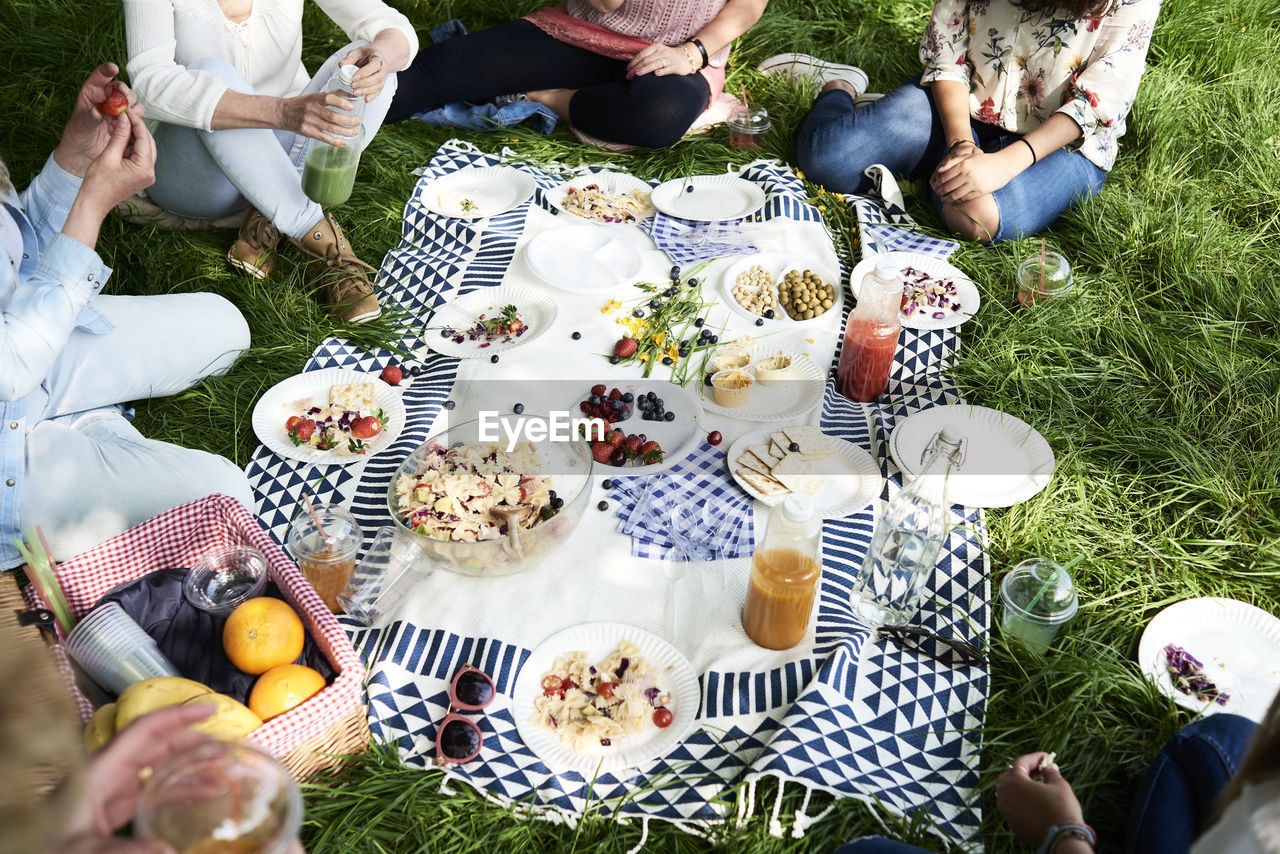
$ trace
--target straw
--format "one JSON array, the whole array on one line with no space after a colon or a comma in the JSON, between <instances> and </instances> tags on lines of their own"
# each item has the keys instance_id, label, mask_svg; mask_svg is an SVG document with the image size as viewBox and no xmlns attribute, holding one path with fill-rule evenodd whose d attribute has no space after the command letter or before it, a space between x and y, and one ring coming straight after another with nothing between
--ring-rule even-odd
<instances>
[{"instance_id":1,"label":"straw","mask_svg":"<svg viewBox=\"0 0 1280 854\"><path fill-rule=\"evenodd\" d=\"M1028 604L1023 608L1026 612L1031 613L1034 606L1048 589L1056 583L1060 575L1072 568L1083 559L1084 555L1077 555L1066 564L1058 567L1046 581Z\"/></svg>"},{"instance_id":2,"label":"straw","mask_svg":"<svg viewBox=\"0 0 1280 854\"><path fill-rule=\"evenodd\" d=\"M64 596L53 568L53 562L45 538L38 525L34 530L26 530L25 535L26 541L17 538L14 542L31 571L29 577L49 606L64 633L69 633L76 623Z\"/></svg>"},{"instance_id":3,"label":"straw","mask_svg":"<svg viewBox=\"0 0 1280 854\"><path fill-rule=\"evenodd\" d=\"M321 522L313 502L310 494L305 494L304 500L307 507L326 546L327 551L330 555L334 554L333 538L326 532Z\"/></svg>"},{"instance_id":4,"label":"straw","mask_svg":"<svg viewBox=\"0 0 1280 854\"><path fill-rule=\"evenodd\" d=\"M751 112L745 89L745 83L740 84L740 88L743 104L748 117L750 116Z\"/></svg>"},{"instance_id":5,"label":"straw","mask_svg":"<svg viewBox=\"0 0 1280 854\"><path fill-rule=\"evenodd\" d=\"M1041 250L1040 287L1040 291L1043 295L1045 287L1045 274L1046 252L1046 240L1042 236L1041 245Z\"/></svg>"}]
</instances>

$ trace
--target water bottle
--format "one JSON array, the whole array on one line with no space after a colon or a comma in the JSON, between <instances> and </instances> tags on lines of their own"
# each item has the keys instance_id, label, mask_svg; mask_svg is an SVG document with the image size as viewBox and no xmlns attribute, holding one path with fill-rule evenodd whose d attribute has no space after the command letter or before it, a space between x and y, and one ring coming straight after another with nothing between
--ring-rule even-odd
<instances>
[{"instance_id":1,"label":"water bottle","mask_svg":"<svg viewBox=\"0 0 1280 854\"><path fill-rule=\"evenodd\" d=\"M309 139L304 161L302 188L308 197L325 208L341 205L350 197L359 163L364 131L361 126L356 128L357 136L346 138L346 146L337 146L323 140ZM345 116L363 119L365 99L353 94L353 79L359 69L354 65L341 65L323 88L323 92L336 94L350 101L351 109L345 111L331 105L327 108Z\"/></svg>"},{"instance_id":2,"label":"water bottle","mask_svg":"<svg viewBox=\"0 0 1280 854\"><path fill-rule=\"evenodd\" d=\"M842 395L853 401L870 402L886 391L901 328L900 311L903 288L901 272L897 265L883 258L878 260L872 272L866 275L859 290L857 304L849 316L837 371L837 388Z\"/></svg>"},{"instance_id":3,"label":"water bottle","mask_svg":"<svg viewBox=\"0 0 1280 854\"><path fill-rule=\"evenodd\" d=\"M952 469L958 464L963 436L956 427L947 424L926 450L923 472L893 498L876 526L870 546L857 580L855 610L859 618L869 625L909 623L918 608L924 591L950 529L950 507L947 497L947 482Z\"/></svg>"},{"instance_id":4,"label":"water bottle","mask_svg":"<svg viewBox=\"0 0 1280 854\"><path fill-rule=\"evenodd\" d=\"M801 642L806 636L821 573L821 520L815 513L812 498L793 493L771 510L764 540L754 553L748 592L742 618L743 628L754 643L762 647L777 650L787 649Z\"/></svg>"}]
</instances>

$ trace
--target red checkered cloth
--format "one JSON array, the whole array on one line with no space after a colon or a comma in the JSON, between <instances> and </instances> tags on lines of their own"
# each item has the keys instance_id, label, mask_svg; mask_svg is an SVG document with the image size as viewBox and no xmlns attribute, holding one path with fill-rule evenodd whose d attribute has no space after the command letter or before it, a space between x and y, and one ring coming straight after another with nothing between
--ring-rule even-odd
<instances>
[{"instance_id":1,"label":"red checkered cloth","mask_svg":"<svg viewBox=\"0 0 1280 854\"><path fill-rule=\"evenodd\" d=\"M267 558L269 576L303 619L308 632L338 674L332 683L306 702L267 722L247 739L280 758L363 705L364 667L349 639L327 607L281 547L263 529L251 513L238 500L218 494L184 504L151 519L58 566L56 572L69 607L78 620L111 588L159 569L190 566L215 545L253 545ZM93 707L77 688L62 644L54 646L55 659L86 722L92 716ZM30 584L25 593L32 608L49 607Z\"/></svg>"}]
</instances>

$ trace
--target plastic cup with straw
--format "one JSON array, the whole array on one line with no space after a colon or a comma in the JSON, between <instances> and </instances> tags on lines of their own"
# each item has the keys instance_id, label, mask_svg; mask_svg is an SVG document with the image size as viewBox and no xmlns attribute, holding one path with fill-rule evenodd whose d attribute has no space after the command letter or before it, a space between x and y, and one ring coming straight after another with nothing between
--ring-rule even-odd
<instances>
[{"instance_id":1,"label":"plastic cup with straw","mask_svg":"<svg viewBox=\"0 0 1280 854\"><path fill-rule=\"evenodd\" d=\"M1058 632L1078 612L1078 599L1069 572L1084 556L1077 556L1064 565L1038 558L1023 561L1007 574L1001 585L1001 597L1004 603L1003 632L1007 638L1018 638L1027 648L1043 654L1047 652Z\"/></svg>"},{"instance_id":2,"label":"plastic cup with straw","mask_svg":"<svg viewBox=\"0 0 1280 854\"><path fill-rule=\"evenodd\" d=\"M1018 287L1017 300L1020 306L1027 306L1036 302L1051 301L1061 298L1070 292L1074 284L1073 272L1067 260L1059 253L1047 250L1046 243L1042 237L1039 253L1027 257L1017 268L1016 276Z\"/></svg>"},{"instance_id":3,"label":"plastic cup with straw","mask_svg":"<svg viewBox=\"0 0 1280 854\"><path fill-rule=\"evenodd\" d=\"M297 561L302 572L332 612L339 613L342 607L336 599L355 573L356 556L363 539L363 530L348 510L338 505L324 505L317 508L309 495L303 498L309 514L296 519L286 538L287 548Z\"/></svg>"}]
</instances>

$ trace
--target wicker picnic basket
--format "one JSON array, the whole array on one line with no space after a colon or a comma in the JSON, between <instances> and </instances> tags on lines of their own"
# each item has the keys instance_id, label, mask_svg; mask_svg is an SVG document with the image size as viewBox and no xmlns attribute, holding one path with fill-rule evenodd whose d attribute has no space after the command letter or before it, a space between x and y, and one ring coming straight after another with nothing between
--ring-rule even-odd
<instances>
[{"instance_id":1,"label":"wicker picnic basket","mask_svg":"<svg viewBox=\"0 0 1280 854\"><path fill-rule=\"evenodd\" d=\"M79 619L111 588L159 569L190 566L214 545L252 545L267 558L269 576L302 618L308 632L337 673L333 682L307 701L266 723L247 738L280 759L299 779L334 766L340 755L358 752L369 742L369 732L363 697L364 667L345 632L289 557L240 502L223 495L214 495L179 506L147 521L56 567L57 575L73 615ZM85 722L92 716L93 708L77 687L61 643L53 647L54 657ZM32 607L47 607L31 586L26 594Z\"/></svg>"}]
</instances>

